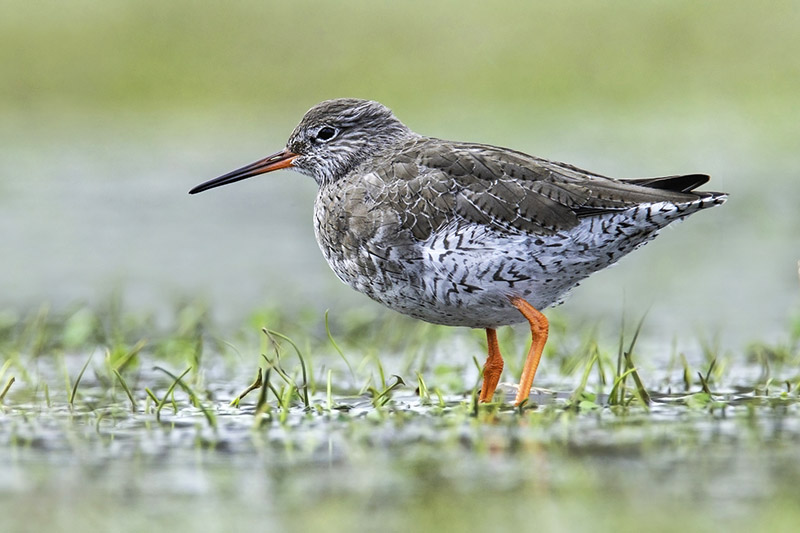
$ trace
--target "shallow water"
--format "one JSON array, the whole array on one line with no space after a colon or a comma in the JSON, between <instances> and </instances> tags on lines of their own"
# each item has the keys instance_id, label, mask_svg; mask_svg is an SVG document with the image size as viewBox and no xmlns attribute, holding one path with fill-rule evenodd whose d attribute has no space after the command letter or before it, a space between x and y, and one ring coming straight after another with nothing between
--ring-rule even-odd
<instances>
[{"instance_id":1,"label":"shallow water","mask_svg":"<svg viewBox=\"0 0 800 533\"><path fill-rule=\"evenodd\" d=\"M520 414L510 407L484 410L475 418L469 393L449 395L430 406L408 387L399 389L388 404L375 409L370 398L336 394L334 410L327 410L324 391L312 396L310 411L296 401L287 412L273 404L268 414L256 414L252 395L238 409L227 405L245 380L232 382L208 369L202 405L214 415L215 425L179 391L157 417L154 405L138 392L136 413L120 389L111 392L88 372L74 407L52 386L49 407L42 392L7 397L0 418L0 500L4 532L36 529L98 531L136 531L156 519L160 527L188 527L206 531L264 527L294 532L322 526L331 531L409 530L434 531L449 527L489 526L497 522L520 528L534 519L539 527L575 530L648 527L743 531L766 524L784 531L797 516L794 483L798 475L800 431L797 396L736 387L715 394L717 409L688 403L691 394L653 391L651 409L602 407L576 411L565 408L571 392L536 391L532 399L537 406ZM149 384L160 398L171 380L143 365L137 380Z\"/></svg>"}]
</instances>

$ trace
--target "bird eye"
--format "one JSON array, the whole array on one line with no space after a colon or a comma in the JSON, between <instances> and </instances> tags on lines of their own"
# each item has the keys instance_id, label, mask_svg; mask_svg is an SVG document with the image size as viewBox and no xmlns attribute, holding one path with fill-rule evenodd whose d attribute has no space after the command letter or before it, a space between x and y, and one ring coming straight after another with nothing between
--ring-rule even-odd
<instances>
[{"instance_id":1,"label":"bird eye","mask_svg":"<svg viewBox=\"0 0 800 533\"><path fill-rule=\"evenodd\" d=\"M335 128L328 126L324 126L317 132L316 139L322 141L327 141L333 138L337 134L337 130Z\"/></svg>"}]
</instances>

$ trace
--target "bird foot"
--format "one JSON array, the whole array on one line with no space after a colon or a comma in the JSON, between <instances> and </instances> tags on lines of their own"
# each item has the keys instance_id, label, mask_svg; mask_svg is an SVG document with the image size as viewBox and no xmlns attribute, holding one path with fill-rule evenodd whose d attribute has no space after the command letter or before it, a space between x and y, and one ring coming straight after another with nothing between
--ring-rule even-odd
<instances>
[{"instance_id":1,"label":"bird foot","mask_svg":"<svg viewBox=\"0 0 800 533\"><path fill-rule=\"evenodd\" d=\"M517 397L520 388L519 384L510 382L499 383L498 388L503 395L511 401ZM541 396L551 396L557 393L555 390L538 387L531 387L528 397L529 404L534 398Z\"/></svg>"}]
</instances>

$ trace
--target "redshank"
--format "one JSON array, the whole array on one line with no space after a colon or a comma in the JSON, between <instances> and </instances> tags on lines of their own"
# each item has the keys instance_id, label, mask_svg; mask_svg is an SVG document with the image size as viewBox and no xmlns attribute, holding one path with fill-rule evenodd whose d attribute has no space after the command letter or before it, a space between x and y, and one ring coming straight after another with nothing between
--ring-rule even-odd
<instances>
[{"instance_id":1,"label":"redshank","mask_svg":"<svg viewBox=\"0 0 800 533\"><path fill-rule=\"evenodd\" d=\"M419 135L400 122L387 107L377 102L354 99L327 100L309 109L291 135L284 150L193 188L191 194L287 167L312 177L319 187L314 206L315 238L331 268L342 281L393 310L436 324L486 329L488 352L480 401L491 401L504 365L495 334L497 327L527 321L533 336L515 399L517 405L528 399L550 325L541 310L561 302L567 292L587 276L612 264L656 235L661 228L703 209L723 204L726 193L694 191L710 179L702 174L618 180L502 147L444 140Z\"/></svg>"}]
</instances>

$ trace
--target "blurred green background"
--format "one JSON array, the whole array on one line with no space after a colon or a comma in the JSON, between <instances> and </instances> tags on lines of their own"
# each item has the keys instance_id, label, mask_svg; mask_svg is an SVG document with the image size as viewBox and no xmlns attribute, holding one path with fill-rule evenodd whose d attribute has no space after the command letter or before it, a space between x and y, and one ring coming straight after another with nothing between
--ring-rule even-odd
<instances>
[{"instance_id":1,"label":"blurred green background","mask_svg":"<svg viewBox=\"0 0 800 533\"><path fill-rule=\"evenodd\" d=\"M668 338L683 330L708 330L738 341L778 333L797 302L797 261L800 257L799 183L800 2L734 3L726 1L562 2L268 2L114 1L102 2L3 2L0 23L0 218L5 250L0 272L4 307L25 308L97 300L121 286L130 305L153 307L183 295L207 297L221 320L236 320L259 305L342 307L375 305L337 283L317 251L311 227L312 181L288 172L189 198L189 187L279 149L305 110L322 99L350 96L381 100L415 130L429 135L503 145L621 178L703 171L713 175L710 188L732 193L725 207L699 215L610 270L588 280L563 309L569 314L599 317L653 308L659 331Z\"/></svg>"},{"instance_id":2,"label":"blurred green background","mask_svg":"<svg viewBox=\"0 0 800 533\"><path fill-rule=\"evenodd\" d=\"M772 2L769 9L753 4L677 1L629 2L508 2L500 6L476 2L230 2L178 2L5 2L2 23L3 105L16 111L77 110L93 113L156 113L181 111L194 115L213 109L240 107L242 112L286 110L291 115L320 100L345 94L387 101L401 109L431 111L443 107L442 116L472 114L472 107L515 108L526 116L556 108L604 113L610 107L636 113L715 106L789 123L784 104L796 98L800 69L797 3Z\"/></svg>"}]
</instances>

